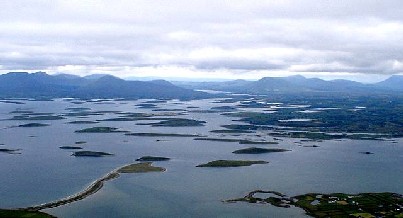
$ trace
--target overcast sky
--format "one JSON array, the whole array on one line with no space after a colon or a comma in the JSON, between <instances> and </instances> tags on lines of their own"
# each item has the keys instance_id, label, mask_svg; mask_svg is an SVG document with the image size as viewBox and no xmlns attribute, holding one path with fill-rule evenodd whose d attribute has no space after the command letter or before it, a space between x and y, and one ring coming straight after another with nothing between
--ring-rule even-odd
<instances>
[{"instance_id":1,"label":"overcast sky","mask_svg":"<svg viewBox=\"0 0 403 218\"><path fill-rule=\"evenodd\" d=\"M68 0L64 1L54 0L20 0L16 1L0 0L0 74L12 71L45 71L49 73L70 73L80 75L86 75L94 73L108 73L121 77L137 76L142 77L156 76L161 77L219 78L230 79L258 79L265 76L284 76L296 74L326 78L345 78L366 81L375 81L393 74L403 74L403 1L372 0L318 0L314 1L302 0L289 1L235 0L146 0L142 1L134 0Z\"/></svg>"}]
</instances>

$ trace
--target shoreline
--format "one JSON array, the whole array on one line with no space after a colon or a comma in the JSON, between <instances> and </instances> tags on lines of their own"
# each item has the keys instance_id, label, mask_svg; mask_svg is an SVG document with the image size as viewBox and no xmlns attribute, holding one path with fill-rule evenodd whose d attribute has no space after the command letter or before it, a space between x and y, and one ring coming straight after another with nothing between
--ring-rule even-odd
<instances>
[{"instance_id":1,"label":"shoreline","mask_svg":"<svg viewBox=\"0 0 403 218\"><path fill-rule=\"evenodd\" d=\"M96 180L89 185L83 190L67 197L53 201L36 205L23 208L17 208L14 210L34 211L38 211L57 207L72 203L78 201L82 200L96 193L103 187L105 182L119 178L121 173L128 173L119 171L126 167L135 165L140 166L140 164L144 165L151 169L158 168L158 167L151 166L152 162L146 162L144 163L128 164L121 167L115 169L106 174L102 177ZM164 172L167 170L164 168L159 168L160 172ZM140 173L134 171L129 173ZM147 172L146 170L142 173Z\"/></svg>"}]
</instances>

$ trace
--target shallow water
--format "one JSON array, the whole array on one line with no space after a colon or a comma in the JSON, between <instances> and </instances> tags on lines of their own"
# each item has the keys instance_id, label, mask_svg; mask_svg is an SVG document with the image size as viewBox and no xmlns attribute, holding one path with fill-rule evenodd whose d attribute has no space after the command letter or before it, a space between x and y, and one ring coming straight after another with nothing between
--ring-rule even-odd
<instances>
[{"instance_id":1,"label":"shallow water","mask_svg":"<svg viewBox=\"0 0 403 218\"><path fill-rule=\"evenodd\" d=\"M101 122L97 124L66 124L74 120L93 120L118 117L113 113L85 118L69 117L63 120L43 121L20 121L4 120L0 121L0 143L0 147L9 148L20 148L22 153L13 155L0 153L0 196L0 208L24 207L55 200L70 195L83 189L94 180L118 167L132 162L139 157L147 155L171 157L170 161L153 163L168 170L163 173L129 174L109 182L96 194L78 202L44 211L59 217L262 217L304 217L304 211L298 208L279 208L267 205L239 203L233 204L220 202L226 199L241 197L251 191L258 189L278 191L290 196L312 192L328 193L335 192L357 193L362 192L392 192L403 193L403 152L402 139L398 139L398 144L387 141L360 141L346 140L315 142L302 142L302 145L320 145L316 148L297 146L300 140L284 138L278 145L261 145L261 147L275 147L292 149L288 152L252 155L231 153L232 151L251 146L230 142L195 141L191 138L171 137L146 137L126 136L122 133L94 134L77 134L75 130L95 126L111 126L134 132L194 133L216 137L236 138L274 141L265 131L248 134L212 134L209 130L220 129L220 125L241 123L217 113L188 113L180 117L207 121L206 127L153 127L134 124L154 122L155 121L139 121ZM114 110L126 112L153 112L152 109L140 109L134 105L146 101L115 101L109 104L87 103L76 105L70 102L57 100L52 102L26 101L24 105L19 105L0 103L0 119L8 119L14 116L10 112L18 108L40 112L67 113L67 107L88 107L94 110ZM195 168L196 165L218 159L267 160L270 164L236 168ZM88 141L80 146L88 150L109 152L116 154L111 157L95 158L75 157L71 156L71 151L59 149L59 146L73 145L77 141ZM202 109L231 104L217 104L212 99L187 102L172 101L156 104L161 108L185 109L189 106L196 106ZM28 128L8 128L30 122L48 123L52 125L46 127ZM364 151L371 151L373 155L360 154Z\"/></svg>"}]
</instances>

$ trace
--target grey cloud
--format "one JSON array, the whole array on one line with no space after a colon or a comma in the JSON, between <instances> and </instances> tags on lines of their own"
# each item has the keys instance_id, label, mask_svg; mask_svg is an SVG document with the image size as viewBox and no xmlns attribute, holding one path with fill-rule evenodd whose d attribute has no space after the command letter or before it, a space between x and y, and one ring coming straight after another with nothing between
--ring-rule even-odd
<instances>
[{"instance_id":1,"label":"grey cloud","mask_svg":"<svg viewBox=\"0 0 403 218\"><path fill-rule=\"evenodd\" d=\"M195 64L195 67L199 69L205 69L209 70L218 69L241 70L273 70L284 69L287 67L286 66L278 64L270 63L264 61L256 60L243 60L229 59L227 60L219 60L203 61Z\"/></svg>"},{"instance_id":2,"label":"grey cloud","mask_svg":"<svg viewBox=\"0 0 403 218\"><path fill-rule=\"evenodd\" d=\"M403 53L403 2L398 0L394 1L357 0L327 1L262 1L258 0L242 1L207 0L203 1L151 1L146 0L94 1L26 1L1 1L2 12L0 16L0 62L2 72L15 69L38 70L51 69L67 65L110 67L121 69L128 67L161 66L177 66L192 67L197 70L213 71L217 69L240 74L252 71L282 70L292 72L342 72L376 74L391 74L402 73Z\"/></svg>"}]
</instances>

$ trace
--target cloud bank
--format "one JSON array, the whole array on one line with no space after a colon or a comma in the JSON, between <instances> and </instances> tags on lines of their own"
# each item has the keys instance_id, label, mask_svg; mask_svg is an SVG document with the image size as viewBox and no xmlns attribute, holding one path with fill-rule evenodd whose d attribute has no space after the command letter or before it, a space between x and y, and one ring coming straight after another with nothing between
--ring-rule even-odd
<instances>
[{"instance_id":1,"label":"cloud bank","mask_svg":"<svg viewBox=\"0 0 403 218\"><path fill-rule=\"evenodd\" d=\"M251 0L247 1L203 0L198 1L186 0L169 1L161 0L123 0L113 1L101 0L77 1L46 0L22 1L2 1L0 17L0 73L12 71L46 71L52 73L71 73L79 75L85 75L93 73L110 73L120 77L137 76L141 77L150 76L204 78L234 78L257 79L264 76L282 76L296 74L334 78L362 75L364 77L398 74L403 74L403 2L399 0L393 1L350 0L332 1L269 1Z\"/></svg>"}]
</instances>

